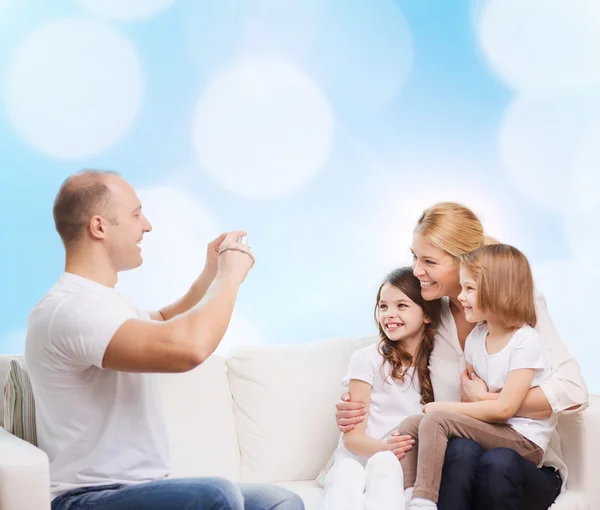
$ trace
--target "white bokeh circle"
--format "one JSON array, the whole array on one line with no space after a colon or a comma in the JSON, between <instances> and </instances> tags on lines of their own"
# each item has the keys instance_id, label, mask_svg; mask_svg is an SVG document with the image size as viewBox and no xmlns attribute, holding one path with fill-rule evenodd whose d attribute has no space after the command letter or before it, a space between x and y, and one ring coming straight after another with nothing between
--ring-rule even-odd
<instances>
[{"instance_id":1,"label":"white bokeh circle","mask_svg":"<svg viewBox=\"0 0 600 510\"><path fill-rule=\"evenodd\" d=\"M585 379L589 387L598 387L600 380L598 374L596 361L600 355L600 344L596 341L593 328L589 325L597 313L596 299L597 289L600 284L599 272L592 274L588 271L592 266L582 261L578 255L574 254L570 258L551 261L535 265L532 269L537 290L542 293L546 301L552 322L556 328L562 340L581 367Z\"/></svg>"},{"instance_id":2,"label":"white bokeh circle","mask_svg":"<svg viewBox=\"0 0 600 510\"><path fill-rule=\"evenodd\" d=\"M307 75L286 61L275 58L255 58L243 60L219 73L211 80L196 106L193 122L193 136L196 152L203 169L224 188L241 195L258 198L271 198L284 196L305 186L323 166L330 153L333 139L334 125L333 113L321 91Z\"/></svg>"},{"instance_id":3,"label":"white bokeh circle","mask_svg":"<svg viewBox=\"0 0 600 510\"><path fill-rule=\"evenodd\" d=\"M170 186L159 186L140 190L138 194L142 204L143 212L154 229L145 235L141 245L143 260L141 267L120 274L118 288L131 297L139 307L146 309L157 309L173 302L184 294L202 271L206 257L207 244L221 233L212 215L199 201L177 188Z\"/></svg>"},{"instance_id":4,"label":"white bokeh circle","mask_svg":"<svg viewBox=\"0 0 600 510\"><path fill-rule=\"evenodd\" d=\"M244 5L246 10L246 16L243 21L241 32L240 48L243 53L249 55L273 54L295 56L301 57L307 55L314 42L318 28L318 17L319 11L318 0L287 0L283 2L266 2L262 0L236 0Z\"/></svg>"},{"instance_id":5,"label":"white bokeh circle","mask_svg":"<svg viewBox=\"0 0 600 510\"><path fill-rule=\"evenodd\" d=\"M477 31L482 49L491 66L503 80L517 91L570 90L600 83L600 60L597 55L600 44L600 3L595 0L486 0L482 6L478 6Z\"/></svg>"},{"instance_id":6,"label":"white bokeh circle","mask_svg":"<svg viewBox=\"0 0 600 510\"><path fill-rule=\"evenodd\" d=\"M23 39L10 59L6 74L6 100L9 117L20 136L39 150L55 158L76 159L99 155L127 134L138 114L142 97L143 81L142 69L133 45L113 28L98 21L70 18L50 22L34 30Z\"/></svg>"},{"instance_id":7,"label":"white bokeh circle","mask_svg":"<svg viewBox=\"0 0 600 510\"><path fill-rule=\"evenodd\" d=\"M341 0L320 3L321 30L313 47L314 51L311 67L317 80L322 83L331 97L345 109L350 109L365 113L374 113L385 109L397 96L408 79L414 60L414 51L410 27L398 3L392 0L356 0L349 2Z\"/></svg>"},{"instance_id":8,"label":"white bokeh circle","mask_svg":"<svg viewBox=\"0 0 600 510\"><path fill-rule=\"evenodd\" d=\"M161 12L173 4L174 0L77 0L77 3L94 13L103 16L120 20L137 20L146 19L155 15Z\"/></svg>"},{"instance_id":9,"label":"white bokeh circle","mask_svg":"<svg viewBox=\"0 0 600 510\"><path fill-rule=\"evenodd\" d=\"M247 56L278 56L296 61L303 61L309 56L320 26L319 0L287 0L283 2L266 2L262 0L220 0L216 2L185 2L182 7L184 14L182 27L184 44L189 57L204 77L222 67L223 63Z\"/></svg>"},{"instance_id":10,"label":"white bokeh circle","mask_svg":"<svg viewBox=\"0 0 600 510\"><path fill-rule=\"evenodd\" d=\"M583 96L568 99L551 97L541 98L520 95L512 103L506 113L501 126L500 139L500 155L503 165L511 179L525 196L537 202L560 212L573 206L571 191L572 184L571 173L576 161L577 152L590 125L599 112L599 102Z\"/></svg>"},{"instance_id":11,"label":"white bokeh circle","mask_svg":"<svg viewBox=\"0 0 600 510\"><path fill-rule=\"evenodd\" d=\"M584 209L587 204L574 204L571 208L562 214L563 234L565 239L570 249L571 256L578 258L578 264L586 263L587 269L581 271L589 273L587 279L588 281L594 273L600 278L600 265L596 261L597 257L600 252L600 204L593 208Z\"/></svg>"},{"instance_id":12,"label":"white bokeh circle","mask_svg":"<svg viewBox=\"0 0 600 510\"><path fill-rule=\"evenodd\" d=\"M572 206L583 214L589 214L595 211L600 213L600 116L598 116L598 120L589 127L584 134L575 156L573 171L569 172L572 176ZM596 216L596 221L600 224L600 216Z\"/></svg>"},{"instance_id":13,"label":"white bokeh circle","mask_svg":"<svg viewBox=\"0 0 600 510\"><path fill-rule=\"evenodd\" d=\"M446 183L420 191L416 189L398 196L398 190L380 191L377 201L373 201L367 223L361 224L361 228L355 230L355 238L370 240L361 244L369 251L363 255L371 261L368 268L378 280L394 268L411 264L412 259L410 251L414 230L423 211L439 202L456 202L469 208L478 216L484 226L484 233L502 242L518 246L522 244L515 230L509 227L517 221L512 215L511 210L488 190L468 182L457 182L453 185ZM388 182L394 182L391 177Z\"/></svg>"}]
</instances>

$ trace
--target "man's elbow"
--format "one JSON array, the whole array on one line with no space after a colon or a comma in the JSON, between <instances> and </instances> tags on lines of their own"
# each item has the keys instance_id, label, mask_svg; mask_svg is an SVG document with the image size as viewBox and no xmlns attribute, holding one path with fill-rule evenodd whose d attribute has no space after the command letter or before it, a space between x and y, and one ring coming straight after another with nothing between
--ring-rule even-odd
<instances>
[{"instance_id":1,"label":"man's elbow","mask_svg":"<svg viewBox=\"0 0 600 510\"><path fill-rule=\"evenodd\" d=\"M200 348L196 347L197 348L192 349L187 358L187 362L189 366L188 370L191 370L197 367L203 363L209 358L212 353Z\"/></svg>"},{"instance_id":2,"label":"man's elbow","mask_svg":"<svg viewBox=\"0 0 600 510\"><path fill-rule=\"evenodd\" d=\"M212 353L212 350L208 349L205 342L201 342L192 335L184 321L173 321L174 323L170 324L169 341L174 360L177 364L177 372L186 372L195 368L205 362Z\"/></svg>"}]
</instances>

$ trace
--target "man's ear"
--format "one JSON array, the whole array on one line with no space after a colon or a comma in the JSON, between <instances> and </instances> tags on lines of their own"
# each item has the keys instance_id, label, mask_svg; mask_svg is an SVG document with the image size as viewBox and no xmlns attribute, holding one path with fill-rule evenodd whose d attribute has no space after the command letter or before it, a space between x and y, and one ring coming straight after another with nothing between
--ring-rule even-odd
<instances>
[{"instance_id":1,"label":"man's ear","mask_svg":"<svg viewBox=\"0 0 600 510\"><path fill-rule=\"evenodd\" d=\"M106 225L105 220L102 216L98 215L94 215L89 221L88 225L88 229L93 238L99 239L103 239L106 234Z\"/></svg>"}]
</instances>

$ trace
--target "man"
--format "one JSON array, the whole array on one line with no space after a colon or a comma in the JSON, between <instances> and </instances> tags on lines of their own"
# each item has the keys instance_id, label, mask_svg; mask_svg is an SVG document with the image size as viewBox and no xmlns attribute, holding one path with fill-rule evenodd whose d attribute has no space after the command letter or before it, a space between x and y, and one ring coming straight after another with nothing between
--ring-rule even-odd
<instances>
[{"instance_id":1,"label":"man","mask_svg":"<svg viewBox=\"0 0 600 510\"><path fill-rule=\"evenodd\" d=\"M143 262L139 244L152 227L143 214L141 204L133 188L116 173L84 170L66 179L58 192L54 205L54 221L66 251L65 272L36 306L29 317L25 351L25 357L35 396L39 445L49 456L53 498L52 510L155 510L253 509L301 510L304 506L298 496L275 486L239 485L217 478L168 479L168 437L158 401L153 372L186 372L199 365L212 354L227 330L239 287L254 264L253 254L247 246L235 240L245 232L239 231L221 235L208 245L206 264L200 276L180 300L155 312L142 311L115 290L119 272L137 267Z\"/></svg>"}]
</instances>

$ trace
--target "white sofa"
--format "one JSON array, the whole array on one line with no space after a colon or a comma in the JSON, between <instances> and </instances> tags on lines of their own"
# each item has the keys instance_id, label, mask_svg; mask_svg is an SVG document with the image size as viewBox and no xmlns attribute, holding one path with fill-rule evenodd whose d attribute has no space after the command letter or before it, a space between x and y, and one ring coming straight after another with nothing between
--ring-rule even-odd
<instances>
[{"instance_id":1,"label":"white sofa","mask_svg":"<svg viewBox=\"0 0 600 510\"><path fill-rule=\"evenodd\" d=\"M172 477L218 475L238 481L277 483L298 493L304 499L307 510L317 509L322 490L314 480L336 445L338 437L334 417L334 405L342 390L340 382L346 370L349 357L354 350L376 340L373 336L347 339L336 339L295 346L275 345L237 349L227 357L213 356L198 368L188 373L162 375L161 391L167 418L171 445ZM566 491L558 499L552 510L600 510L600 410L600 396L591 396L590 407L582 413L561 417L559 426L563 451L570 473ZM44 452L0 429L0 510L46 510L50 507L48 461ZM0 359L0 381L4 381L11 356L2 355Z\"/></svg>"}]
</instances>

